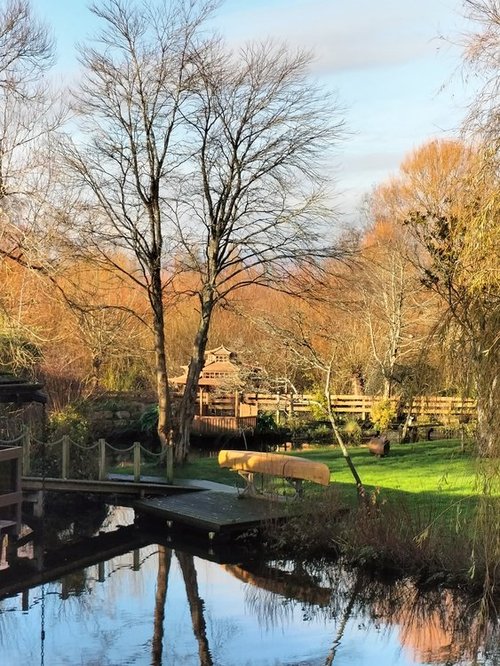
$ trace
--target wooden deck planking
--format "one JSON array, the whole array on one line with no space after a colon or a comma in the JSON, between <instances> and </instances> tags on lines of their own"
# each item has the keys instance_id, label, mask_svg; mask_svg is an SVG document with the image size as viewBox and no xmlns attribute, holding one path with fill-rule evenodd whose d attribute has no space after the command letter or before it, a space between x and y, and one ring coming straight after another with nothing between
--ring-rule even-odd
<instances>
[{"instance_id":1,"label":"wooden deck planking","mask_svg":"<svg viewBox=\"0 0 500 666\"><path fill-rule=\"evenodd\" d=\"M285 519L289 514L289 507L284 503L272 502L246 497L241 499L236 495L225 492L206 490L192 493L144 500L134 503L135 510L139 513L151 515L180 524L211 532L244 531L249 528L258 527L268 520Z\"/></svg>"}]
</instances>

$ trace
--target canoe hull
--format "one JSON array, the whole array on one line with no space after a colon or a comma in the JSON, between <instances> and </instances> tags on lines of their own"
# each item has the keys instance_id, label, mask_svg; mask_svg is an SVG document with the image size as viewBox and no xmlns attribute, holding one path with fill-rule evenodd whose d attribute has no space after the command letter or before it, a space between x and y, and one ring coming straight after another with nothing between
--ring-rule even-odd
<instances>
[{"instance_id":1,"label":"canoe hull","mask_svg":"<svg viewBox=\"0 0 500 666\"><path fill-rule=\"evenodd\" d=\"M219 465L224 468L228 468L238 471L267 474L285 478L298 479L309 481L325 486L329 484L330 476L330 471L327 465L299 457L280 454L249 451L221 450L218 456Z\"/></svg>"}]
</instances>

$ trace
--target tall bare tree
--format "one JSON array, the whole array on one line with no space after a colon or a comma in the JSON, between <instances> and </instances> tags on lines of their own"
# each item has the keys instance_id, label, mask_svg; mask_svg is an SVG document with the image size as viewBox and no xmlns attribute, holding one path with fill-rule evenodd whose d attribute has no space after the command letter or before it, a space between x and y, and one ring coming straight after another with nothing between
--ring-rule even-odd
<instances>
[{"instance_id":1,"label":"tall bare tree","mask_svg":"<svg viewBox=\"0 0 500 666\"><path fill-rule=\"evenodd\" d=\"M78 114L80 135L72 141L67 139L64 145L65 160L81 190L82 205L87 212L78 242L98 260L123 270L114 260L117 247L136 258L136 270L127 270L128 277L147 292L152 314L156 363L156 384L159 408L158 432L161 444L167 454L167 476L172 479L173 425L165 347L164 289L167 263L166 257L163 201L167 196L170 179L180 160L179 143L182 139L181 109L191 94L193 74L193 54L204 52L200 28L213 6L211 2L183 0L168 2L127 2L123 0L106 0L92 5L91 10L104 24L95 45L81 47L81 58L85 73L83 81L75 95L75 108Z\"/></svg>"},{"instance_id":2,"label":"tall bare tree","mask_svg":"<svg viewBox=\"0 0 500 666\"><path fill-rule=\"evenodd\" d=\"M500 6L497 0L464 0L463 6L465 15L470 21L470 30L465 35L463 40L464 52L464 64L467 73L472 73L476 82L480 81L478 91L470 107L466 122L466 128L471 129L485 139L498 158L500 146L500 108L499 104L500 96L499 56L500 42Z\"/></svg>"},{"instance_id":3,"label":"tall bare tree","mask_svg":"<svg viewBox=\"0 0 500 666\"><path fill-rule=\"evenodd\" d=\"M310 267L319 258L335 254L325 237L333 222L326 203L325 158L341 134L342 122L336 101L308 79L309 54L269 43L248 44L235 55L220 43L196 59L196 87L185 119L189 129L186 140L190 150L172 209L187 268L198 275L199 321L190 359L186 385L179 413L179 437L175 455L180 462L187 456L198 382L202 367L213 311L235 290L252 283L278 288L293 269Z\"/></svg>"},{"instance_id":4,"label":"tall bare tree","mask_svg":"<svg viewBox=\"0 0 500 666\"><path fill-rule=\"evenodd\" d=\"M25 267L40 269L42 264L50 260L51 226L48 222L53 210L54 180L52 137L65 118L65 110L59 95L53 92L48 76L53 60L53 42L48 28L36 18L28 0L5 0L0 8L0 261L15 261ZM10 338L15 343L19 333L29 346L35 338L26 323L22 292L13 317L6 310L0 324L0 333L7 342ZM7 300L12 301L12 295L8 291L5 295ZM43 244L44 260L39 251ZM0 294L0 301L4 300L4 294Z\"/></svg>"},{"instance_id":5,"label":"tall bare tree","mask_svg":"<svg viewBox=\"0 0 500 666\"><path fill-rule=\"evenodd\" d=\"M45 200L51 169L47 168L48 138L59 125L61 117L58 101L51 93L45 76L53 61L53 45L48 28L37 20L27 0L8 0L0 10L0 250L3 256L18 256L22 240L35 218L39 216Z\"/></svg>"}]
</instances>

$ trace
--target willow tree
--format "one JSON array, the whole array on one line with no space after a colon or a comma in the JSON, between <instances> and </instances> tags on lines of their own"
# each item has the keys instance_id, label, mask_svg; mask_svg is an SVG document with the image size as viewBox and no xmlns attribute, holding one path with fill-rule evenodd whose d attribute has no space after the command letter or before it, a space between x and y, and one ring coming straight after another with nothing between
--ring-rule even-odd
<instances>
[{"instance_id":1,"label":"willow tree","mask_svg":"<svg viewBox=\"0 0 500 666\"><path fill-rule=\"evenodd\" d=\"M226 301L229 294L249 284L280 288L291 271L300 267L302 271L310 269L317 259L335 254L324 236L331 230L332 218L326 204L325 158L341 134L342 123L338 107L334 99L316 86L308 76L309 55L300 51L294 52L284 46L267 43L248 44L237 53L230 52L220 43L193 62L196 74L191 101L185 116L187 129L186 140L189 149L172 210L187 269L197 276L196 294L199 300L199 320L188 369L187 381L179 413L179 437L175 455L182 461L187 455L197 387L214 310Z\"/></svg>"},{"instance_id":2,"label":"willow tree","mask_svg":"<svg viewBox=\"0 0 500 666\"><path fill-rule=\"evenodd\" d=\"M123 0L107 0L92 5L91 9L103 26L92 46L81 47L81 61L84 69L83 80L73 97L79 130L62 145L64 159L80 192L80 224L74 246L88 257L126 273L127 278L146 291L150 306L154 341L156 385L159 409L158 433L161 444L167 455L167 475L172 478L173 442L173 425L166 356L164 300L166 270L169 257L165 241L164 201L167 197L172 176L182 158L178 147L183 135L181 110L191 95L194 56L201 57L204 46L199 30L212 8L211 2L184 0L168 2L127 2ZM117 249L136 260L136 270L126 268L116 261Z\"/></svg>"},{"instance_id":3,"label":"willow tree","mask_svg":"<svg viewBox=\"0 0 500 666\"><path fill-rule=\"evenodd\" d=\"M483 149L451 141L434 141L415 151L403 163L399 174L391 183L397 204L393 211L395 219L404 224L415 240L410 257L419 270L422 283L430 290L438 294L447 307L443 320L454 333L454 345L460 348L462 357L467 359L473 374L477 399L479 451L483 454L492 454L498 450L500 390L498 375L500 355L500 274L498 262L500 199L498 177L490 162L485 158Z\"/></svg>"}]
</instances>

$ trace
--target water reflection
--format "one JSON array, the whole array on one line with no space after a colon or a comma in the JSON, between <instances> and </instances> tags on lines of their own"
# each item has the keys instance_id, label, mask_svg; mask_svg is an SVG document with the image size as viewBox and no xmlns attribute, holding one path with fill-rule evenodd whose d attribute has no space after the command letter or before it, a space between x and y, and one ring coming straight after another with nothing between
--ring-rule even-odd
<instances>
[{"instance_id":1,"label":"water reflection","mask_svg":"<svg viewBox=\"0 0 500 666\"><path fill-rule=\"evenodd\" d=\"M82 550L89 549L97 537L113 555L51 579L48 570L39 573L44 582L33 585L28 597L21 578L8 597L2 591L13 588L8 569L0 571L0 665L30 664L104 666L140 665L269 666L365 665L410 666L417 664L455 664L492 666L499 663L498 628L494 619L482 620L477 607L459 594L441 590L421 594L408 580L385 584L339 566L323 565L304 567L292 562L234 561L230 554L218 553L204 559L193 555L181 542L147 543L148 536L133 530L131 511L114 510L91 536L87 532ZM129 543L113 541L118 524ZM45 552L45 565L61 564L53 554ZM221 557L225 564L209 560ZM70 529L73 536L81 530Z\"/></svg>"}]
</instances>

